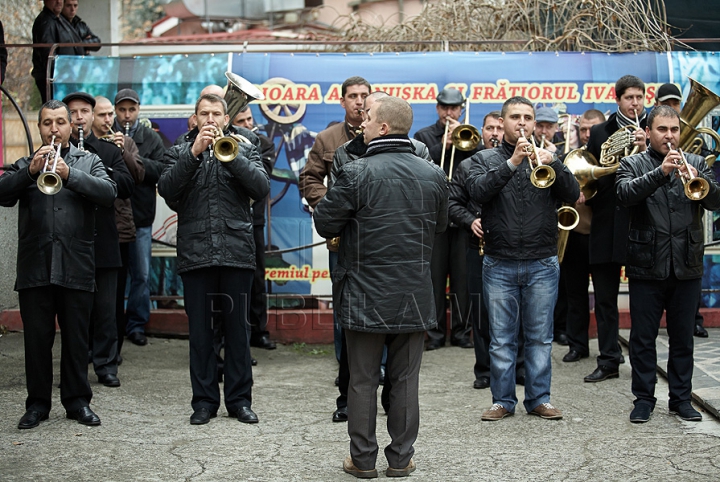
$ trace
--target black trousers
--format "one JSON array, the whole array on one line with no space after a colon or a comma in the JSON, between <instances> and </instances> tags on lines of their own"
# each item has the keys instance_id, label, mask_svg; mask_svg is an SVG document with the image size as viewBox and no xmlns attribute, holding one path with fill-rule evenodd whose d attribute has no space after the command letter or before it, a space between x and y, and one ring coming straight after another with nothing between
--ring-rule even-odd
<instances>
[{"instance_id":1,"label":"black trousers","mask_svg":"<svg viewBox=\"0 0 720 482\"><path fill-rule=\"evenodd\" d=\"M419 423L419 403L418 399L419 373L423 350L424 333L387 334L369 333L343 329L347 342L350 373L350 386L348 396L348 433L350 437L350 454L355 465L362 470L369 470L375 467L378 449L376 434L377 402L377 392L383 349L387 345L388 351L386 379L391 381L390 404L387 420L387 428L392 442L384 449L389 466L395 468L403 468L407 466L414 453L413 445L418 435Z\"/></svg>"},{"instance_id":2,"label":"black trousers","mask_svg":"<svg viewBox=\"0 0 720 482\"><path fill-rule=\"evenodd\" d=\"M598 342L600 354L597 359L597 365L607 367L611 369L617 369L620 363L621 352L618 342L619 319L618 310L618 300L621 265L617 263L604 263L600 264L591 264L590 269L592 277L595 297L595 311L598 334Z\"/></svg>"},{"instance_id":3,"label":"black trousers","mask_svg":"<svg viewBox=\"0 0 720 482\"><path fill-rule=\"evenodd\" d=\"M118 268L96 268L96 289L91 316L90 333L90 342L95 373L99 376L110 374L117 375L117 356L118 330L116 320L116 304Z\"/></svg>"},{"instance_id":4,"label":"black trousers","mask_svg":"<svg viewBox=\"0 0 720 482\"><path fill-rule=\"evenodd\" d=\"M436 235L433 247L431 262L431 272L438 327L427 332L431 341L445 342L447 330L446 286L448 273L450 277L450 291L449 295L451 314L451 341L456 341L470 337L471 326L468 322L468 298L466 261L463 255L467 248L467 233L462 229L455 227L448 227L444 233Z\"/></svg>"},{"instance_id":5,"label":"black trousers","mask_svg":"<svg viewBox=\"0 0 720 482\"><path fill-rule=\"evenodd\" d=\"M467 283L470 300L469 310L474 346L475 358L474 371L475 379L484 376L490 378L490 362L489 347L490 343L489 318L486 305L483 300L483 258L479 253L478 248L468 247L466 251L467 275ZM520 327L516 365L516 375L524 375L524 339L522 327Z\"/></svg>"},{"instance_id":6,"label":"black trousers","mask_svg":"<svg viewBox=\"0 0 720 482\"><path fill-rule=\"evenodd\" d=\"M636 398L635 404L646 403L654 407L656 402L654 394L657 378L656 371L657 357L656 342L663 310L666 314L666 322L669 339L669 355L667 369L669 388L669 409L675 408L681 403L691 400L694 344L693 338L694 324L694 316L697 306L697 294L701 285L701 279L678 280L672 272L668 279L659 281L631 279L629 283L632 324L630 335L630 357L632 368L632 391Z\"/></svg>"},{"instance_id":7,"label":"black trousers","mask_svg":"<svg viewBox=\"0 0 720 482\"><path fill-rule=\"evenodd\" d=\"M92 392L87 378L88 334L93 298L93 292L70 289L54 285L18 290L20 310L24 331L25 365L27 390L26 409L46 413L50 412L53 376L52 349L54 343L56 328L55 321L57 316L61 337L61 360L60 365L61 387L60 391L62 404L68 412L88 406L92 398Z\"/></svg>"},{"instance_id":8,"label":"black trousers","mask_svg":"<svg viewBox=\"0 0 720 482\"><path fill-rule=\"evenodd\" d=\"M127 321L125 309L125 292L127 280L128 270L129 243L119 243L120 249L122 265L117 272L116 310L117 347L117 356L120 356L125 337L126 325Z\"/></svg>"},{"instance_id":9,"label":"black trousers","mask_svg":"<svg viewBox=\"0 0 720 482\"><path fill-rule=\"evenodd\" d=\"M182 274L184 289L185 308L189 323L190 375L193 394L191 405L194 410L206 408L213 412L220 406L220 396L217 365L213 344L213 330L214 320L218 317L222 318L223 335L225 340L224 383L225 406L229 412L236 412L240 407L251 407L252 369L249 345L250 327L248 320L248 307L253 275L253 270L225 267L211 267L188 271Z\"/></svg>"},{"instance_id":10,"label":"black trousers","mask_svg":"<svg viewBox=\"0 0 720 482\"><path fill-rule=\"evenodd\" d=\"M589 235L570 231L565 253L560 272L561 286L564 287L565 297L567 301L566 324L566 332L569 344L569 349L576 351L585 356L589 355L589 342L588 331L590 320L590 313L588 293L590 271L589 258Z\"/></svg>"},{"instance_id":11,"label":"black trousers","mask_svg":"<svg viewBox=\"0 0 720 482\"><path fill-rule=\"evenodd\" d=\"M254 340L269 335L267 328L267 305L266 296L267 290L265 276L265 248L264 225L254 226L255 257L256 265L253 280L250 302L250 313L251 335Z\"/></svg>"}]
</instances>

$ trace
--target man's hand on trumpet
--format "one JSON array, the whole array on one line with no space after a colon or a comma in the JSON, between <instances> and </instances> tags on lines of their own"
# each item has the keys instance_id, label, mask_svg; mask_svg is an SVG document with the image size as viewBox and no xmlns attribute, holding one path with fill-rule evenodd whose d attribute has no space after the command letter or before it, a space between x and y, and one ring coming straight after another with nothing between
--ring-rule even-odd
<instances>
[{"instance_id":1,"label":"man's hand on trumpet","mask_svg":"<svg viewBox=\"0 0 720 482\"><path fill-rule=\"evenodd\" d=\"M681 173L686 172L686 170L681 170L682 166L682 158L679 152L674 149L670 149L663 161L661 165L661 169L666 176L667 176L674 172L677 176L679 171Z\"/></svg>"},{"instance_id":2,"label":"man's hand on trumpet","mask_svg":"<svg viewBox=\"0 0 720 482\"><path fill-rule=\"evenodd\" d=\"M200 129L196 137L191 149L192 154L196 157L200 156L206 149L212 145L215 140L218 127L213 124L205 124Z\"/></svg>"},{"instance_id":3,"label":"man's hand on trumpet","mask_svg":"<svg viewBox=\"0 0 720 482\"><path fill-rule=\"evenodd\" d=\"M52 156L48 164L49 166L52 161L55 154L55 149L50 145L44 145L38 149L34 155L28 168L31 175L34 176L43 170L48 156Z\"/></svg>"}]
</instances>

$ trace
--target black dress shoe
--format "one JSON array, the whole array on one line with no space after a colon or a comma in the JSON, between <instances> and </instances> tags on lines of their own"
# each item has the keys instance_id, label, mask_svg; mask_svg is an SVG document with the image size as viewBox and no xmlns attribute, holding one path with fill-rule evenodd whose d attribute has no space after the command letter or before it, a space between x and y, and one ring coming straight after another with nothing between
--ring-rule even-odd
<instances>
[{"instance_id":1,"label":"black dress shoe","mask_svg":"<svg viewBox=\"0 0 720 482\"><path fill-rule=\"evenodd\" d=\"M190 418L190 424L195 425L207 424L211 418L215 418L217 412L212 412L210 409L202 407L195 411Z\"/></svg>"},{"instance_id":2,"label":"black dress shoe","mask_svg":"<svg viewBox=\"0 0 720 482\"><path fill-rule=\"evenodd\" d=\"M347 422L348 420L348 410L346 405L345 407L339 408L333 413L332 420L334 422Z\"/></svg>"},{"instance_id":3,"label":"black dress shoe","mask_svg":"<svg viewBox=\"0 0 720 482\"><path fill-rule=\"evenodd\" d=\"M582 354L579 352L575 350L571 350L563 357L562 361L565 362L576 362L583 358L587 358L590 356L587 354Z\"/></svg>"},{"instance_id":4,"label":"black dress shoe","mask_svg":"<svg viewBox=\"0 0 720 482\"><path fill-rule=\"evenodd\" d=\"M251 365L253 366L257 366L258 363L256 359L252 358L251 359Z\"/></svg>"},{"instance_id":5,"label":"black dress shoe","mask_svg":"<svg viewBox=\"0 0 720 482\"><path fill-rule=\"evenodd\" d=\"M598 366L594 372L584 378L584 382L598 382L606 380L612 378L619 378L619 372L617 368L615 368L604 366Z\"/></svg>"},{"instance_id":6,"label":"black dress shoe","mask_svg":"<svg viewBox=\"0 0 720 482\"><path fill-rule=\"evenodd\" d=\"M678 415L682 419L686 421L702 421L702 415L696 410L692 406L690 402L682 402L677 407L669 409L669 413Z\"/></svg>"},{"instance_id":7,"label":"black dress shoe","mask_svg":"<svg viewBox=\"0 0 720 482\"><path fill-rule=\"evenodd\" d=\"M385 385L386 369L385 367L381 365L380 370L380 371L379 385Z\"/></svg>"},{"instance_id":8,"label":"black dress shoe","mask_svg":"<svg viewBox=\"0 0 720 482\"><path fill-rule=\"evenodd\" d=\"M41 421L49 419L48 413L41 412L34 410L28 410L21 418L18 424L18 429L31 429L37 427Z\"/></svg>"},{"instance_id":9,"label":"black dress shoe","mask_svg":"<svg viewBox=\"0 0 720 482\"><path fill-rule=\"evenodd\" d=\"M242 407L236 412L230 412L227 414L231 417L236 417L240 422L247 423L258 423L259 420L257 416L252 410L251 408L247 407Z\"/></svg>"},{"instance_id":10,"label":"black dress shoe","mask_svg":"<svg viewBox=\"0 0 720 482\"><path fill-rule=\"evenodd\" d=\"M451 345L453 346L457 346L463 348L473 348L474 346L472 340L469 338L463 338L455 340L451 340Z\"/></svg>"},{"instance_id":11,"label":"black dress shoe","mask_svg":"<svg viewBox=\"0 0 720 482\"><path fill-rule=\"evenodd\" d=\"M489 387L490 385L490 381L489 377L485 376L481 376L476 379L473 384L473 388L476 389L484 389Z\"/></svg>"},{"instance_id":12,"label":"black dress shoe","mask_svg":"<svg viewBox=\"0 0 720 482\"><path fill-rule=\"evenodd\" d=\"M147 340L146 336L142 333L138 331L131 333L127 335L127 339L133 343L134 344L139 346L143 346L147 344Z\"/></svg>"},{"instance_id":13,"label":"black dress shoe","mask_svg":"<svg viewBox=\"0 0 720 482\"><path fill-rule=\"evenodd\" d=\"M696 324L694 330L694 336L697 337L706 338L708 337L708 333L707 331L702 325Z\"/></svg>"},{"instance_id":14,"label":"black dress shoe","mask_svg":"<svg viewBox=\"0 0 720 482\"><path fill-rule=\"evenodd\" d=\"M430 351L438 349L444 347L445 344L444 340L431 340L428 344L426 348L427 351Z\"/></svg>"},{"instance_id":15,"label":"black dress shoe","mask_svg":"<svg viewBox=\"0 0 720 482\"><path fill-rule=\"evenodd\" d=\"M570 344L569 343L566 333L558 333L554 335L554 341L560 345L566 346Z\"/></svg>"},{"instance_id":16,"label":"black dress shoe","mask_svg":"<svg viewBox=\"0 0 720 482\"><path fill-rule=\"evenodd\" d=\"M262 335L261 337L251 338L250 342L250 346L255 347L271 350L276 349L276 343L269 339L268 335Z\"/></svg>"},{"instance_id":17,"label":"black dress shoe","mask_svg":"<svg viewBox=\"0 0 720 482\"><path fill-rule=\"evenodd\" d=\"M651 406L646 403L637 403L633 409L631 413L629 418L632 423L644 423L648 421L653 410Z\"/></svg>"},{"instance_id":18,"label":"black dress shoe","mask_svg":"<svg viewBox=\"0 0 720 482\"><path fill-rule=\"evenodd\" d=\"M98 375L98 382L107 387L119 387L121 384L119 378L114 374L108 374L104 375Z\"/></svg>"},{"instance_id":19,"label":"black dress shoe","mask_svg":"<svg viewBox=\"0 0 720 482\"><path fill-rule=\"evenodd\" d=\"M70 419L76 420L78 423L89 426L97 426L101 424L101 420L89 407L85 406L75 411L66 413L66 417Z\"/></svg>"}]
</instances>

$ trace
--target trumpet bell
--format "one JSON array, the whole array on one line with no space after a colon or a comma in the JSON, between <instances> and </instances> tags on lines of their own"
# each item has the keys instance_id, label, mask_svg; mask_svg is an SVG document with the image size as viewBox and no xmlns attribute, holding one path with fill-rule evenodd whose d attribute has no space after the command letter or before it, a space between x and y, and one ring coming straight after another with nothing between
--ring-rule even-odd
<instances>
[{"instance_id":1,"label":"trumpet bell","mask_svg":"<svg viewBox=\"0 0 720 482\"><path fill-rule=\"evenodd\" d=\"M579 223L579 215L576 209L571 206L563 206L558 209L557 213L558 217L558 229L569 231L575 228Z\"/></svg>"},{"instance_id":2,"label":"trumpet bell","mask_svg":"<svg viewBox=\"0 0 720 482\"><path fill-rule=\"evenodd\" d=\"M54 195L58 193L62 188L62 180L59 175L54 172L48 171L41 173L38 178L37 183L38 189L42 192L47 195Z\"/></svg>"},{"instance_id":3,"label":"trumpet bell","mask_svg":"<svg viewBox=\"0 0 720 482\"><path fill-rule=\"evenodd\" d=\"M539 165L532 170L530 178L531 182L535 187L543 189L548 188L554 183L556 176L555 171L550 167L546 165Z\"/></svg>"},{"instance_id":4,"label":"trumpet bell","mask_svg":"<svg viewBox=\"0 0 720 482\"><path fill-rule=\"evenodd\" d=\"M226 136L218 139L213 146L213 152L215 157L222 162L229 162L235 159L239 153L238 142L232 137Z\"/></svg>"},{"instance_id":5,"label":"trumpet bell","mask_svg":"<svg viewBox=\"0 0 720 482\"><path fill-rule=\"evenodd\" d=\"M706 197L709 191L709 186L708 182L704 179L699 177L695 177L684 184L684 193L690 200L697 201L701 200Z\"/></svg>"},{"instance_id":6,"label":"trumpet bell","mask_svg":"<svg viewBox=\"0 0 720 482\"><path fill-rule=\"evenodd\" d=\"M231 72L226 72L225 75L228 81L226 92L224 98L227 104L227 114L232 122L240 111L244 109L248 104L254 100L264 100L265 98L261 91L250 82L242 77Z\"/></svg>"},{"instance_id":7,"label":"trumpet bell","mask_svg":"<svg viewBox=\"0 0 720 482\"><path fill-rule=\"evenodd\" d=\"M482 140L479 132L477 128L468 124L464 124L455 128L451 137L452 143L455 148L462 151L470 151L476 148Z\"/></svg>"}]
</instances>

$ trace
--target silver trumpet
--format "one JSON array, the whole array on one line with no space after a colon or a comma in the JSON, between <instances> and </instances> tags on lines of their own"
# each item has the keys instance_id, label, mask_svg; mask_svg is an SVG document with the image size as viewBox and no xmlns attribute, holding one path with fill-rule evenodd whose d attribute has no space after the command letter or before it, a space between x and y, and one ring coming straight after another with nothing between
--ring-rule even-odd
<instances>
[{"instance_id":1,"label":"silver trumpet","mask_svg":"<svg viewBox=\"0 0 720 482\"><path fill-rule=\"evenodd\" d=\"M38 178L37 183L38 189L43 193L47 195L56 195L62 188L62 180L58 174L56 173L57 163L60 156L61 144L55 144L55 136L53 136L50 144L54 150L54 155L52 151L47 153L45 157L45 164ZM51 155L53 158L52 167L49 166Z\"/></svg>"}]
</instances>

